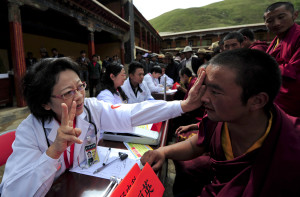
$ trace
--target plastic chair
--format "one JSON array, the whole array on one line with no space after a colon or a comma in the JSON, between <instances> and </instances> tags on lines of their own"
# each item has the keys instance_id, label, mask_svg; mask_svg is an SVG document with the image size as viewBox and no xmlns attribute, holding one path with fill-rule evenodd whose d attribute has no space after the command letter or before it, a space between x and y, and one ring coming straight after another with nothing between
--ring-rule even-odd
<instances>
[{"instance_id":1,"label":"plastic chair","mask_svg":"<svg viewBox=\"0 0 300 197\"><path fill-rule=\"evenodd\" d=\"M11 154L13 152L12 147L12 143L14 142L15 138L15 132L14 130L12 131L8 131L3 134L0 135L0 166L4 165L6 162L8 158Z\"/></svg>"}]
</instances>

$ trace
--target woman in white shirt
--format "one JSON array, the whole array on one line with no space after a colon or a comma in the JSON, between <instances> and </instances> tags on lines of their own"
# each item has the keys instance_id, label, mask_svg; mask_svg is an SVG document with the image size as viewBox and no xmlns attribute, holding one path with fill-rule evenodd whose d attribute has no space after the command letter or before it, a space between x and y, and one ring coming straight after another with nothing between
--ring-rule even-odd
<instances>
[{"instance_id":1,"label":"woman in white shirt","mask_svg":"<svg viewBox=\"0 0 300 197\"><path fill-rule=\"evenodd\" d=\"M111 63L106 69L106 71L104 75L101 80L99 93L96 99L113 104L128 103L128 98L124 92L121 87L126 79L126 76L125 71L123 65L122 65L118 63Z\"/></svg>"},{"instance_id":2,"label":"woman in white shirt","mask_svg":"<svg viewBox=\"0 0 300 197\"><path fill-rule=\"evenodd\" d=\"M114 132L131 132L135 126L153 123L176 117L184 113L198 108L202 103L200 101L205 89L202 85L205 76L205 72L191 91L187 100L170 102L160 101L150 102L146 101L141 103L114 106L105 102L99 101L95 98L85 98L85 90L86 84L80 80L78 66L74 61L69 58L48 58L34 65L31 70L27 72L23 80L24 96L31 113L19 126L16 131L16 137L12 146L13 152L8 159L5 168L4 174L0 188L0 194L3 196L45 196L56 178L57 178L69 168L76 167L81 163L86 162L85 150L85 146L90 144L90 140L94 138L97 145L103 133L99 132L103 130Z\"/></svg>"},{"instance_id":3,"label":"woman in white shirt","mask_svg":"<svg viewBox=\"0 0 300 197\"><path fill-rule=\"evenodd\" d=\"M161 77L162 73L162 70L160 66L154 66L153 68L152 66L151 72L145 75L144 77L144 81L146 81L147 85L151 92L163 92L164 88L163 87L159 82L158 78Z\"/></svg>"}]
</instances>

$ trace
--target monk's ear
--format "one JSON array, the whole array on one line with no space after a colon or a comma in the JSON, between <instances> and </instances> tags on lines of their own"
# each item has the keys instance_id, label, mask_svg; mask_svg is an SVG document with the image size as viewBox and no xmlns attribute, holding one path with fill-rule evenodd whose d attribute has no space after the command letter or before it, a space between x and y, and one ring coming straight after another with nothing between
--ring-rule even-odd
<instances>
[{"instance_id":1,"label":"monk's ear","mask_svg":"<svg viewBox=\"0 0 300 197\"><path fill-rule=\"evenodd\" d=\"M297 19L299 12L300 11L295 11L293 15L293 21L295 21Z\"/></svg>"},{"instance_id":2,"label":"monk's ear","mask_svg":"<svg viewBox=\"0 0 300 197\"><path fill-rule=\"evenodd\" d=\"M269 98L268 94L264 92L261 92L256 95L255 95L250 98L249 97L248 103L250 107L250 110L253 111L259 110L264 108L264 106L268 103L269 99Z\"/></svg>"}]
</instances>

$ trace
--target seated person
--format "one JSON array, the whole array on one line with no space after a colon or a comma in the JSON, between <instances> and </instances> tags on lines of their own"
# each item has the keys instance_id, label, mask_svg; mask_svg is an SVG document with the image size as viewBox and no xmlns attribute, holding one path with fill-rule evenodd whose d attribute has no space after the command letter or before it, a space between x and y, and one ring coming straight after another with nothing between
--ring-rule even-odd
<instances>
[{"instance_id":1,"label":"seated person","mask_svg":"<svg viewBox=\"0 0 300 197\"><path fill-rule=\"evenodd\" d=\"M121 87L125 81L126 77L125 71L122 65L118 63L111 63L106 69L106 71L103 76L100 83L100 84L101 85L96 88L99 89L99 94L97 95L97 99L115 105L113 104L127 103L128 99L126 95L123 91Z\"/></svg>"},{"instance_id":2,"label":"seated person","mask_svg":"<svg viewBox=\"0 0 300 197\"><path fill-rule=\"evenodd\" d=\"M166 78L166 86L170 88L171 87L172 87L174 82L172 78L171 78L165 74L166 69L166 65L164 64L159 64L160 68L161 66L162 71L162 75L159 79L159 83L164 86L165 80Z\"/></svg>"},{"instance_id":3,"label":"seated person","mask_svg":"<svg viewBox=\"0 0 300 197\"><path fill-rule=\"evenodd\" d=\"M151 93L154 92L163 92L164 90L163 86L160 84L159 83L158 79L162 74L162 70L160 66L154 66L153 68L152 66L150 73L149 73L144 76L144 80L147 84L148 88L150 89Z\"/></svg>"},{"instance_id":4,"label":"seated person","mask_svg":"<svg viewBox=\"0 0 300 197\"><path fill-rule=\"evenodd\" d=\"M180 80L181 84L183 84L186 86L184 87L180 86L177 88L178 90L183 92L185 93L184 100L187 98L189 90L191 89L195 82L197 78L193 76L191 70L185 67L183 68L179 71Z\"/></svg>"},{"instance_id":5,"label":"seated person","mask_svg":"<svg viewBox=\"0 0 300 197\"><path fill-rule=\"evenodd\" d=\"M45 196L51 187L54 181L67 170L80 164L86 162L85 147L92 139L97 145L101 138L103 130L114 132L131 132L134 126L143 125L166 120L175 117L199 107L200 103L195 102L204 94L204 89L201 85L205 76L205 72L199 79L199 83L191 90L189 99L183 101L179 101L165 102L167 101L144 102L127 105L121 105L114 107L110 104L100 101L95 98L85 98L85 90L86 84L80 80L78 66L79 65L69 58L63 57L46 59L34 65L26 74L23 81L24 96L31 113L17 128L15 140L12 146L13 151L6 163L4 174L0 187L0 194L3 196Z\"/></svg>"},{"instance_id":6,"label":"seated person","mask_svg":"<svg viewBox=\"0 0 300 197\"><path fill-rule=\"evenodd\" d=\"M206 196L300 196L299 184L300 148L300 130L299 119L289 116L277 106L273 104L274 99L278 93L281 85L281 74L277 62L269 55L261 51L248 49L238 49L222 52L213 58L205 70L206 76L204 82L206 89L205 93L198 102L202 102L207 111L207 116L200 122L198 134L185 141L151 151L146 152L141 159L142 164L149 163L155 171L161 168L166 159L181 160L188 160L196 157L208 151L211 163L210 171L212 179L197 195Z\"/></svg>"},{"instance_id":7,"label":"seated person","mask_svg":"<svg viewBox=\"0 0 300 197\"><path fill-rule=\"evenodd\" d=\"M125 94L127 95L128 99L128 103L136 103L148 100L154 100L148 87L146 82L142 79L144 79L144 69L143 65L139 62L133 61L135 62L130 63L129 66L128 70L129 76L121 87Z\"/></svg>"}]
</instances>

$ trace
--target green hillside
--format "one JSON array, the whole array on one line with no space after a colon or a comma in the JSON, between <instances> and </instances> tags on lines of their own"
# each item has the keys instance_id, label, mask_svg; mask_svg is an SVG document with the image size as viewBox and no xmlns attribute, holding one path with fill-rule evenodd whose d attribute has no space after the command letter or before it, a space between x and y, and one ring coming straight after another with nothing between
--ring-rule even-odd
<instances>
[{"instance_id":1,"label":"green hillside","mask_svg":"<svg viewBox=\"0 0 300 197\"><path fill-rule=\"evenodd\" d=\"M267 6L277 1L274 0L225 0L220 2L215 3L202 7L183 9L177 9L163 14L149 21L155 29L161 32L177 32L201 29L220 27L238 25L258 23L263 23L263 14ZM300 10L300 0L290 0L294 5L297 10Z\"/></svg>"}]
</instances>

